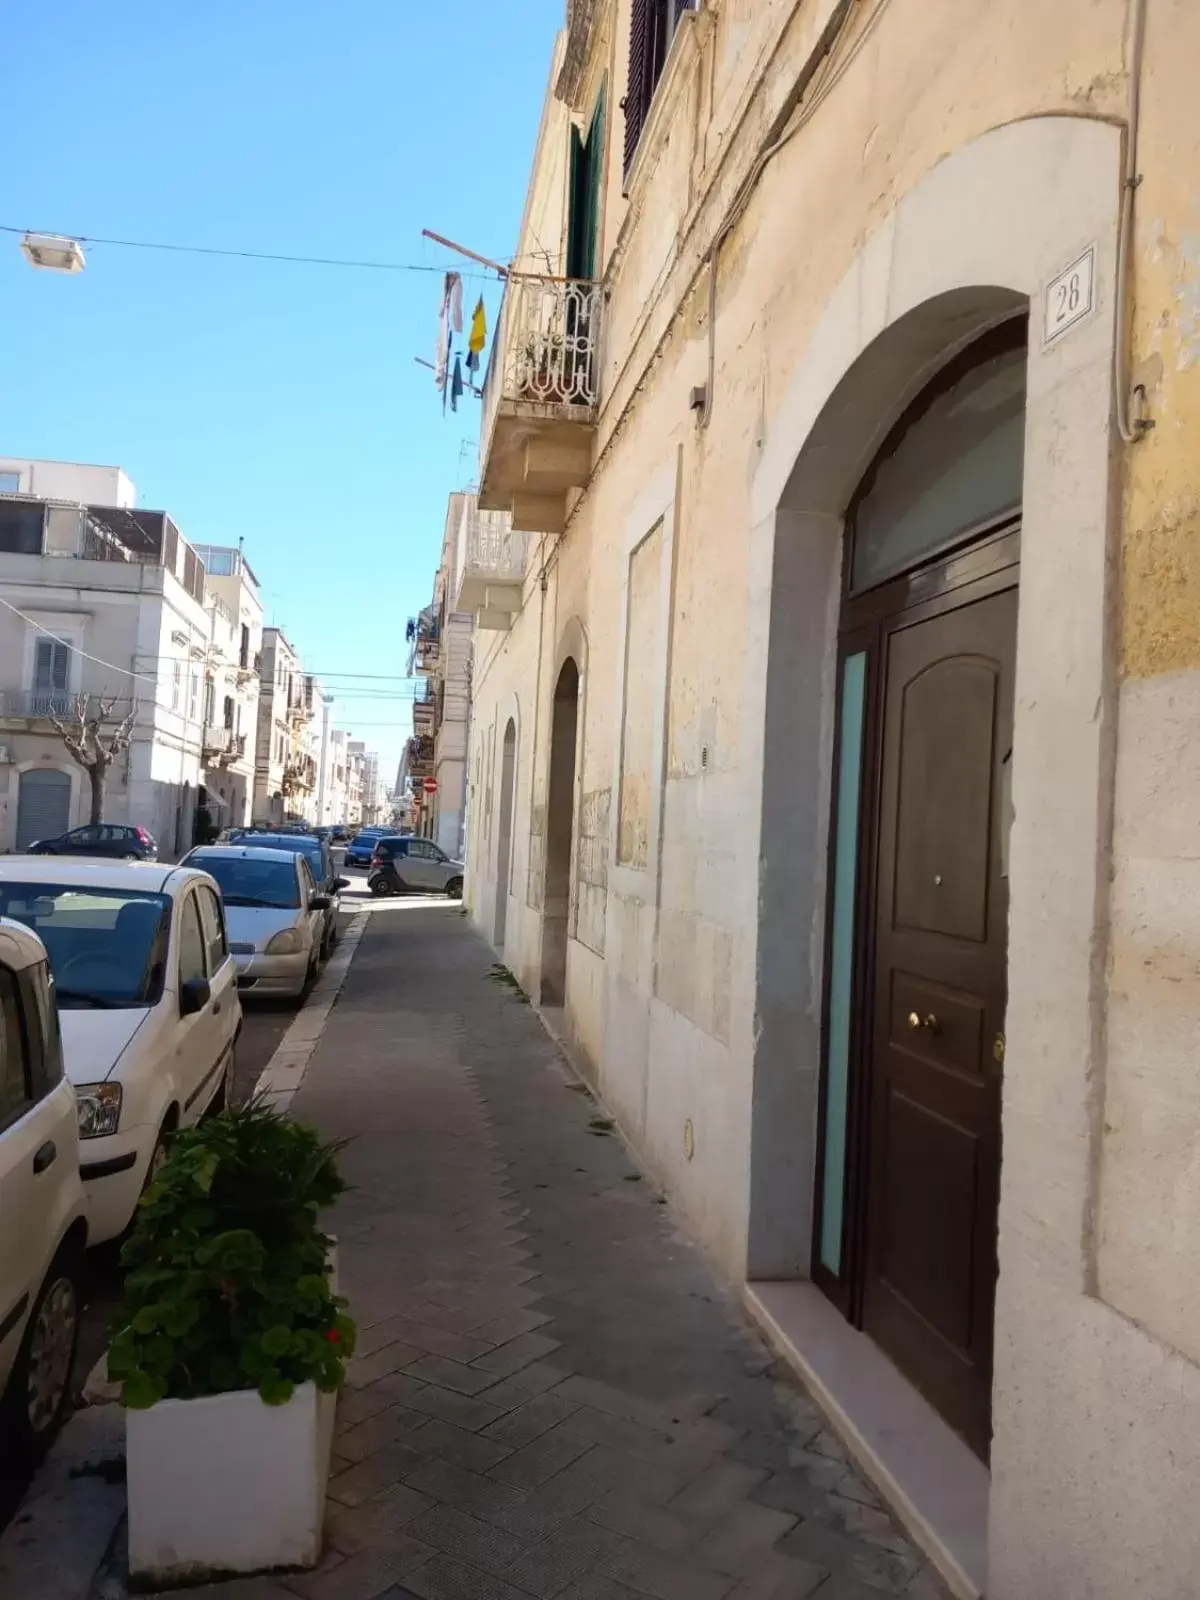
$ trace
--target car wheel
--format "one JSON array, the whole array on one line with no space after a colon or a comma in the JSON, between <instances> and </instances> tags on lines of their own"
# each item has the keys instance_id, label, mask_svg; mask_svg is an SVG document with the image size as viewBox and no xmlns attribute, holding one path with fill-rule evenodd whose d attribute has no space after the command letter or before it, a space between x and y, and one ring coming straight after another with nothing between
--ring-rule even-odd
<instances>
[{"instance_id":1,"label":"car wheel","mask_svg":"<svg viewBox=\"0 0 1200 1600\"><path fill-rule=\"evenodd\" d=\"M20 1457L39 1461L57 1434L68 1404L71 1375L80 1328L80 1279L81 1252L69 1243L61 1249L43 1282L31 1314L3 1401L3 1422Z\"/></svg>"},{"instance_id":2,"label":"car wheel","mask_svg":"<svg viewBox=\"0 0 1200 1600\"><path fill-rule=\"evenodd\" d=\"M377 897L386 897L392 893L391 883L387 878L381 875L370 884L372 894Z\"/></svg>"},{"instance_id":3,"label":"car wheel","mask_svg":"<svg viewBox=\"0 0 1200 1600\"><path fill-rule=\"evenodd\" d=\"M461 898L463 891L463 878L459 876L450 880L445 887L445 893L448 898L456 899Z\"/></svg>"},{"instance_id":4,"label":"car wheel","mask_svg":"<svg viewBox=\"0 0 1200 1600\"><path fill-rule=\"evenodd\" d=\"M165 1119L159 1131L151 1154L141 1192L145 1194L160 1173L169 1153L169 1142L175 1126L172 1114Z\"/></svg>"}]
</instances>

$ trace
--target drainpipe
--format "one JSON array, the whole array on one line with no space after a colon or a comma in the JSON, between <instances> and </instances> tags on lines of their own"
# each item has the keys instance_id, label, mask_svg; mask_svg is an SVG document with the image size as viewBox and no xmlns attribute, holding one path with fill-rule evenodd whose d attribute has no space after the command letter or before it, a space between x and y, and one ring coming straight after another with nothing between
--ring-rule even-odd
<instances>
[{"instance_id":1,"label":"drainpipe","mask_svg":"<svg viewBox=\"0 0 1200 1600\"><path fill-rule=\"evenodd\" d=\"M1147 0L1130 0L1129 25L1129 87L1126 142L1126 155L1118 233L1116 273L1117 288L1114 366L1114 412L1119 435L1125 444L1135 443L1154 427L1154 422L1139 413L1145 396L1144 386L1140 385L1130 394L1130 338L1128 324L1128 304L1130 292L1130 254L1133 230L1135 193L1141 181L1138 165L1141 85ZM1130 418L1130 399L1136 399L1139 414Z\"/></svg>"}]
</instances>

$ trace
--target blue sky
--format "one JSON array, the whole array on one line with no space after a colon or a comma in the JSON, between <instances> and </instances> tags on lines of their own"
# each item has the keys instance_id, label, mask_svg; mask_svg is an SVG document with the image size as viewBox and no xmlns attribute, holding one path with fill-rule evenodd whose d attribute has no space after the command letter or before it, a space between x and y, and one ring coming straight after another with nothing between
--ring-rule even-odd
<instances>
[{"instance_id":1,"label":"blue sky","mask_svg":"<svg viewBox=\"0 0 1200 1600\"><path fill-rule=\"evenodd\" d=\"M339 696L332 718L379 749L390 778L409 727L406 700L367 698L371 680L337 682L335 674L404 674L406 618L428 599L448 492L474 478L479 404L469 396L445 418L430 374L412 359L433 354L441 273L368 272L178 255L94 245L79 279L33 271L20 257L16 237L0 234L0 453L122 465L138 486L140 505L168 510L193 542L244 543L275 621ZM503 261L514 248L561 0L461 0L428 7L417 0L217 0L185 5L152 0L8 0L5 147L0 224L85 235L472 268L420 237L423 225ZM483 288L493 326L497 289L466 279L467 308ZM413 684L379 684L393 697Z\"/></svg>"}]
</instances>

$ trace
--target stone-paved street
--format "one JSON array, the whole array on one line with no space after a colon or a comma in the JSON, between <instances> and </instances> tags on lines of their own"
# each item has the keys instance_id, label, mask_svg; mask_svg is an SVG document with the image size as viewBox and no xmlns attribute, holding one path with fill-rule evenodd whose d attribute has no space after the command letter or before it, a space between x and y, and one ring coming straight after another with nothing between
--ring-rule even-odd
<instances>
[{"instance_id":1,"label":"stone-paved street","mask_svg":"<svg viewBox=\"0 0 1200 1600\"><path fill-rule=\"evenodd\" d=\"M874 1600L896 1594L927 1600L942 1593L919 1556L858 1477L812 1403L777 1365L701 1256L566 1069L527 1004L488 976L493 957L454 907L390 905L376 909L293 1111L350 1142L342 1161L352 1189L335 1214L343 1282L360 1325L360 1346L340 1408L325 1560L318 1573L219 1586L203 1593L228 1600L521 1600L724 1600Z\"/></svg>"}]
</instances>

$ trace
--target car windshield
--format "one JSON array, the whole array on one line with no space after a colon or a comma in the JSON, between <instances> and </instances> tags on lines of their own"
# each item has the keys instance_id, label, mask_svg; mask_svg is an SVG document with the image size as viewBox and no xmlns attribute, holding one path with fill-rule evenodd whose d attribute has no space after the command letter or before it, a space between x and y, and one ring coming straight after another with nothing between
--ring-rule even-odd
<instances>
[{"instance_id":1,"label":"car windshield","mask_svg":"<svg viewBox=\"0 0 1200 1600\"><path fill-rule=\"evenodd\" d=\"M296 870L291 862L264 859L233 853L199 850L187 857L187 864L197 867L210 874L220 886L225 903L230 907L266 907L278 909L296 908L300 904Z\"/></svg>"},{"instance_id":2,"label":"car windshield","mask_svg":"<svg viewBox=\"0 0 1200 1600\"><path fill-rule=\"evenodd\" d=\"M60 1004L65 1007L130 1008L154 1004L161 993L165 969L169 920L165 915L170 903L166 896L117 889L83 888L71 884L0 881L0 914L21 922L38 934L47 950Z\"/></svg>"}]
</instances>

